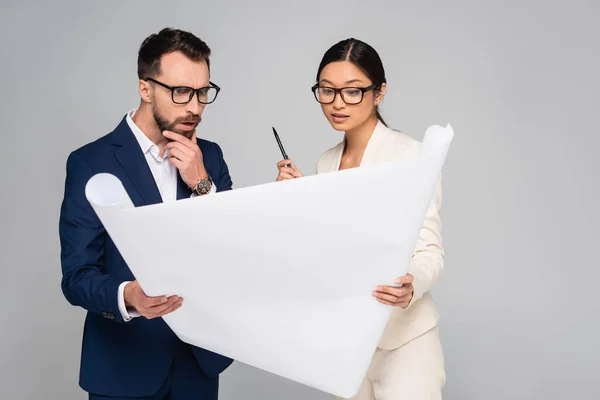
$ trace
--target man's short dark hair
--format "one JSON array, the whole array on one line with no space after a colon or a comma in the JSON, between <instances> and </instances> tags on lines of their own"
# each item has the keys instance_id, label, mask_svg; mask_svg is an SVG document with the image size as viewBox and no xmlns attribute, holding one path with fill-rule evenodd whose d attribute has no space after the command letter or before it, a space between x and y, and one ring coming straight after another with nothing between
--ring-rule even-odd
<instances>
[{"instance_id":1,"label":"man's short dark hair","mask_svg":"<svg viewBox=\"0 0 600 400\"><path fill-rule=\"evenodd\" d=\"M160 65L161 57L166 54L176 51L180 51L187 57L193 61L198 61L205 60L210 70L210 65L209 58L211 51L206 43L191 33L182 30L171 28L165 28L156 34L152 34L144 40L140 47L138 55L138 78L142 79L159 76L161 72Z\"/></svg>"}]
</instances>

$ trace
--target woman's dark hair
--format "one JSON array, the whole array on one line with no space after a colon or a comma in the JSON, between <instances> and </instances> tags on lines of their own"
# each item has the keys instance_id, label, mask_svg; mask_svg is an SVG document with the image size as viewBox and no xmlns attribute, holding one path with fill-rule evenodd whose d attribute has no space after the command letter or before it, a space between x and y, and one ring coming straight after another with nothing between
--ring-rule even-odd
<instances>
[{"instance_id":1,"label":"woman's dark hair","mask_svg":"<svg viewBox=\"0 0 600 400\"><path fill-rule=\"evenodd\" d=\"M328 49L324 55L319 66L317 74L317 83L320 79L320 75L324 67L330 63L342 61L350 61L365 73L370 80L378 86L373 91L380 91L382 83L386 83L386 79L383 64L378 54L375 49L366 43L357 39L352 38L348 38L337 43ZM377 119L387 126L380 113L377 106L376 113Z\"/></svg>"},{"instance_id":2,"label":"woman's dark hair","mask_svg":"<svg viewBox=\"0 0 600 400\"><path fill-rule=\"evenodd\" d=\"M138 79L152 78L160 75L160 62L163 55L176 51L182 52L185 56L194 61L198 61L205 60L210 70L210 63L209 58L211 51L206 43L191 33L182 30L170 28L165 28L156 34L152 34L145 39L140 47L138 55Z\"/></svg>"}]
</instances>

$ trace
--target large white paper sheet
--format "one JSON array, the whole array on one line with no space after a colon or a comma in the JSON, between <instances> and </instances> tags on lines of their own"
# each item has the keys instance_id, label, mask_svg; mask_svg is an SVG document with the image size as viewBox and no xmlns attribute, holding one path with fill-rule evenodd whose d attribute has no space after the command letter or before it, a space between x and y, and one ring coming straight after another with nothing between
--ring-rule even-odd
<instances>
[{"instance_id":1,"label":"large white paper sheet","mask_svg":"<svg viewBox=\"0 0 600 400\"><path fill-rule=\"evenodd\" d=\"M357 393L392 309L376 301L371 292L379 283L392 285L395 278L405 274L435 186L441 172L453 134L452 127L431 126L426 132L419 156L399 162L381 164L248 187L201 197L135 208L118 178L108 174L98 174L91 178L86 188L86 196L145 292L150 296L176 294L184 298L183 307L163 319L183 341L205 348L258 368L335 395L350 397Z\"/></svg>"}]
</instances>

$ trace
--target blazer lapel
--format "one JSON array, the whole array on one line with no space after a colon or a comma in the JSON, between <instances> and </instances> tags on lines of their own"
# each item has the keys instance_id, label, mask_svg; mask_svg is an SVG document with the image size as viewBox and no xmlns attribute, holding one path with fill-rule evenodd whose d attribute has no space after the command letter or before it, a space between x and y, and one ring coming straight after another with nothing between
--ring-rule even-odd
<instances>
[{"instance_id":1,"label":"blazer lapel","mask_svg":"<svg viewBox=\"0 0 600 400\"><path fill-rule=\"evenodd\" d=\"M130 129L125 118L124 118L120 124L114 132L114 136L113 143L120 147L113 153L127 174L136 190L137 190L145 204L136 204L136 206L154 204L163 202L161 196L140 146Z\"/></svg>"},{"instance_id":2,"label":"blazer lapel","mask_svg":"<svg viewBox=\"0 0 600 400\"><path fill-rule=\"evenodd\" d=\"M179 200L189 198L192 194L192 190L188 188L187 184L184 182L180 175L178 170L177 175L177 200Z\"/></svg>"},{"instance_id":3,"label":"blazer lapel","mask_svg":"<svg viewBox=\"0 0 600 400\"><path fill-rule=\"evenodd\" d=\"M346 139L344 138L341 143L340 143L336 146L334 151L330 160L330 164L331 165L327 166L329 171L338 171L341 163L341 159L345 148L346 143Z\"/></svg>"},{"instance_id":4,"label":"blazer lapel","mask_svg":"<svg viewBox=\"0 0 600 400\"><path fill-rule=\"evenodd\" d=\"M379 120L368 142L362 157L361 161L360 166L377 162L380 154L385 148L385 131L386 127L382 124Z\"/></svg>"},{"instance_id":5,"label":"blazer lapel","mask_svg":"<svg viewBox=\"0 0 600 400\"><path fill-rule=\"evenodd\" d=\"M385 131L386 127L379 121L376 126L368 142L359 166L372 163L377 162L378 156L381 152L382 146L385 147ZM345 137L334 149L328 157L328 158L321 168L321 172L327 172L338 171L341 163L341 159L345 148L346 142Z\"/></svg>"}]
</instances>

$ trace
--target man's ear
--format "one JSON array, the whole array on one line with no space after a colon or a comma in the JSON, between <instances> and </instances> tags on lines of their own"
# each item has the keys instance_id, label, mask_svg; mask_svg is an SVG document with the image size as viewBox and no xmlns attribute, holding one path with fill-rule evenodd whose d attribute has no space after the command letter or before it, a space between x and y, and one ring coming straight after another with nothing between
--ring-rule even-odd
<instances>
[{"instance_id":1,"label":"man's ear","mask_svg":"<svg viewBox=\"0 0 600 400\"><path fill-rule=\"evenodd\" d=\"M151 103L152 101L151 90L152 90L149 82L144 80L139 80L139 93L141 98L143 102Z\"/></svg>"}]
</instances>

